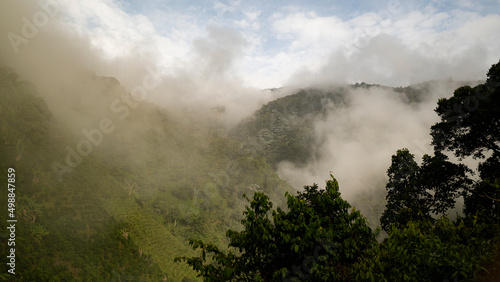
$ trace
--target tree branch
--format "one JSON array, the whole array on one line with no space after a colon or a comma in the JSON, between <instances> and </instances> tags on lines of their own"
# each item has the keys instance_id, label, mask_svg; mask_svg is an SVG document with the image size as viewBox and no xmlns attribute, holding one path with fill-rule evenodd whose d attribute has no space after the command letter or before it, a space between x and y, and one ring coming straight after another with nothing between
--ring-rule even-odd
<instances>
[{"instance_id":1,"label":"tree branch","mask_svg":"<svg viewBox=\"0 0 500 282\"><path fill-rule=\"evenodd\" d=\"M480 196L485 197L491 200L495 201L500 202L500 199L496 199L489 196L485 193L484 195L480 195Z\"/></svg>"}]
</instances>

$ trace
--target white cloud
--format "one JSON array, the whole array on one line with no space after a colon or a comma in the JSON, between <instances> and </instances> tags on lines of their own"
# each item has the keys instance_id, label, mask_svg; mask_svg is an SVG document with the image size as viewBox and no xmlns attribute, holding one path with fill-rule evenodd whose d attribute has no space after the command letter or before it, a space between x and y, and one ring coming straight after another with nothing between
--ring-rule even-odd
<instances>
[{"instance_id":1,"label":"white cloud","mask_svg":"<svg viewBox=\"0 0 500 282\"><path fill-rule=\"evenodd\" d=\"M155 10L152 1L147 14L131 14L124 11L122 2L114 0L91 0L87 1L61 0L67 24L79 35L89 37L94 48L101 49L108 58L116 59L137 55L147 57L162 67L164 72L173 74L179 69L187 69L196 58L193 52L193 42L207 34L206 27L211 25L229 28L238 33L247 43L232 68L232 73L248 85L263 88L281 86L288 81L297 81L297 73L304 74L309 77L318 75L320 79L330 72L328 64L346 61L343 71L335 71L336 77L343 77L343 81L350 81L382 79L379 83L393 83L400 84L433 78L443 72L452 72L442 75L475 78L499 58L500 50L500 39L497 35L500 24L498 9L488 9L489 16L482 14L486 6L473 9L463 4L432 2L421 4L410 2L403 7L381 2L371 7L381 7L380 11L352 12L353 17L334 14L334 10L317 10L326 5L314 3L310 6L293 1L288 7L266 2L218 1L203 4L196 8L191 2L185 10L164 7L170 4L161 3L162 10Z\"/></svg>"},{"instance_id":2,"label":"white cloud","mask_svg":"<svg viewBox=\"0 0 500 282\"><path fill-rule=\"evenodd\" d=\"M423 155L433 153L430 146L429 129L431 125L438 121L438 117L433 111L437 99L444 96L449 97L456 85L436 84L429 84L429 96L425 96L420 106L411 105L403 102L399 94L387 89L380 88L358 89L350 90L347 98L350 102L348 107L338 107L328 112L328 117L317 120L314 125L314 130L317 140L322 140L321 145L313 148L319 157L311 161L304 167L296 167L289 163L280 163L279 168L279 175L288 181L297 188L314 183L322 183L327 177L330 171L339 181L343 197L349 201L355 199L360 193L383 187L387 181L386 172L391 160L390 156L396 153L398 149L407 148L416 156L416 160L420 161Z\"/></svg>"},{"instance_id":3,"label":"white cloud","mask_svg":"<svg viewBox=\"0 0 500 282\"><path fill-rule=\"evenodd\" d=\"M273 24L273 28L277 35L282 37L284 39L290 39L291 43L290 47L291 51L303 50L312 47L315 49L327 49L341 44L341 43L349 38L349 33L350 29L347 24L343 22L338 18L334 16L330 17L322 17L313 12L306 13L302 12L292 14L277 20Z\"/></svg>"},{"instance_id":4,"label":"white cloud","mask_svg":"<svg viewBox=\"0 0 500 282\"><path fill-rule=\"evenodd\" d=\"M237 9L241 2L240 0L234 0L230 1L215 1L213 5L213 7L217 12L220 16L221 15L227 12L233 12Z\"/></svg>"},{"instance_id":5,"label":"white cloud","mask_svg":"<svg viewBox=\"0 0 500 282\"><path fill-rule=\"evenodd\" d=\"M245 11L243 12L246 17L249 21L253 21L257 20L261 13L261 11Z\"/></svg>"},{"instance_id":6,"label":"white cloud","mask_svg":"<svg viewBox=\"0 0 500 282\"><path fill-rule=\"evenodd\" d=\"M93 45L103 50L109 57L117 57L125 55L133 48L140 43L145 41L156 33L155 29L151 23L146 17L141 15L131 16L122 11L118 5L111 1L104 1L92 0L90 1L67 1L63 2L68 21L74 30L85 36L91 36Z\"/></svg>"},{"instance_id":7,"label":"white cloud","mask_svg":"<svg viewBox=\"0 0 500 282\"><path fill-rule=\"evenodd\" d=\"M351 82L362 81L392 85L403 85L427 80L451 77L458 79L481 79L490 64L497 62L500 51L500 40L496 33L500 24L500 15L482 16L475 13L454 11L449 13L437 11L433 14L424 14L419 11L413 11L406 14L399 14L390 19L371 13L366 13L347 21L332 17L325 18L312 13L306 14L302 13L289 15L276 20L273 30L282 35L281 39L290 41L291 47L286 53L294 61L301 61L301 66L297 65L287 69L294 69L295 73L289 81L295 83L308 83L324 81ZM308 77L312 80L306 82L303 77Z\"/></svg>"}]
</instances>

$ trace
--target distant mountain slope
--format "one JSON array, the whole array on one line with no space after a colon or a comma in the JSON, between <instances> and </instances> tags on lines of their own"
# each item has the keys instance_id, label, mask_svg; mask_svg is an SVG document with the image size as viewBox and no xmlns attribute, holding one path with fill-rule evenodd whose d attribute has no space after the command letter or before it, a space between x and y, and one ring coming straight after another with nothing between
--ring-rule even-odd
<instances>
[{"instance_id":1,"label":"distant mountain slope","mask_svg":"<svg viewBox=\"0 0 500 282\"><path fill-rule=\"evenodd\" d=\"M440 95L450 95L453 90L462 85L472 83L447 80L445 81L431 81L405 87L390 87L361 83L350 85L301 89L290 95L271 101L231 130L231 136L243 144L243 150L262 157L297 189L311 182L311 178L318 174L320 169L322 174L332 171L337 174L339 170L345 172L338 176L341 180L353 184L343 186L351 204L362 211L374 228L378 225L380 216L385 206L385 169L377 157L383 149L387 155L385 159L389 160L392 152L386 152L391 143L386 141L387 138L399 138L397 132L387 132L387 130L398 130L398 124L404 127L416 128L428 120L431 111ZM391 111L403 113L402 116L393 115ZM403 142L403 147L413 144ZM426 113L423 119L422 108Z\"/></svg>"},{"instance_id":2,"label":"distant mountain slope","mask_svg":"<svg viewBox=\"0 0 500 282\"><path fill-rule=\"evenodd\" d=\"M348 102L345 95L346 91L343 87L330 92L326 92L314 89L302 90L297 93L274 100L265 105L251 116L238 125L231 133L231 136L242 142L247 150L258 153L265 157L274 168L281 161L290 161L297 164L304 164L315 155L313 148L319 141L314 138L313 127L313 123L317 119L325 116L329 107L340 107L345 106Z\"/></svg>"},{"instance_id":3,"label":"distant mountain slope","mask_svg":"<svg viewBox=\"0 0 500 282\"><path fill-rule=\"evenodd\" d=\"M231 136L243 143L246 150L264 156L274 168L282 161L287 161L299 166L305 165L309 160L320 157L315 150L324 140L319 139L314 130L314 123L319 120L325 119L327 115L336 109L350 107L351 99L349 92L353 90L376 89L393 92L395 97L405 103L412 104L418 104L432 97L431 90L441 87L455 88L470 82L460 82L448 80L449 81L431 81L405 87L399 87L395 88L372 84L360 83L349 85L332 87L323 89L317 88L302 89L293 94L274 100L265 105L250 117L244 120L231 131Z\"/></svg>"}]
</instances>

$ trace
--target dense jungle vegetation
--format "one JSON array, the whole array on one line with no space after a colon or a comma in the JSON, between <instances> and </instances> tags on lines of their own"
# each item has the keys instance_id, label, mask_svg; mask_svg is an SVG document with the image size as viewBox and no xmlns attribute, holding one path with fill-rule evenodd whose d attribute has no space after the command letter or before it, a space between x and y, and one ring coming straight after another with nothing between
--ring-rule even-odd
<instances>
[{"instance_id":1,"label":"dense jungle vegetation","mask_svg":"<svg viewBox=\"0 0 500 282\"><path fill-rule=\"evenodd\" d=\"M187 263L207 281L455 281L497 281L500 277L500 238L499 234L500 206L500 62L488 70L486 82L473 87L465 86L456 89L452 97L440 99L435 110L441 120L431 128L434 150L433 155L424 155L421 165L417 164L409 150L404 148L397 151L388 170L387 203L380 220L381 228L389 234L380 244L376 239L380 229L372 230L365 217L341 197L336 179L332 175L323 191L315 184L294 195L286 193L288 210L273 209L273 204L264 193L258 192L250 199L242 220L243 231L227 230L230 250L222 250L215 245L195 239L190 240L191 246L201 254L193 257L183 256L176 259ZM450 152L459 158L472 157L481 160L476 171L460 163L451 162L445 152ZM460 196L464 199L464 215L452 220L444 214L453 207Z\"/></svg>"},{"instance_id":2,"label":"dense jungle vegetation","mask_svg":"<svg viewBox=\"0 0 500 282\"><path fill-rule=\"evenodd\" d=\"M89 118L75 127L51 112L34 85L21 79L11 70L3 68L0 77L0 182L7 183L7 168L14 168L16 173L16 281L347 281L497 281L500 276L500 83L500 62L487 71L487 81L473 87L465 86L457 88L451 98L438 100L436 110L441 120L430 128L434 150L419 164L408 149L402 148L393 154L384 196L365 199L380 218L363 214L342 198L335 175L330 176L324 188L312 183L298 192L275 173L276 164L284 160L304 165L315 153L309 145L320 143L309 130L314 119L326 113L332 103L339 107L349 106L347 88L380 86L362 84L347 86L328 93L317 90L304 90L269 103L229 132L211 115L178 117L151 103L144 102L122 119L109 109L103 108L100 116ZM67 120L85 117L125 93L116 79L93 76L89 79L96 99L69 105L73 115ZM82 129L95 133L104 119L112 121L113 133L102 133L99 144L83 143ZM6 209L0 215L0 251L4 260L9 253ZM417 103L423 97L421 88L395 88L408 103ZM461 198L464 202L464 215L451 219L445 215ZM474 157L481 162L476 169L449 159L453 155L459 158ZM12 280L4 262L0 279ZM7 204L7 190L0 191L0 201ZM380 232L387 232L387 239L380 238Z\"/></svg>"},{"instance_id":3,"label":"dense jungle vegetation","mask_svg":"<svg viewBox=\"0 0 500 282\"><path fill-rule=\"evenodd\" d=\"M175 118L153 104L145 103L133 110L127 120L114 119L115 131L111 134L103 134L102 143L92 148L92 153L87 156L80 155L82 161L75 167L70 167L67 161L76 162L70 151L76 152L82 139L81 128L68 128L64 122L56 119L30 83L22 81L11 70L3 69L0 84L0 134L1 138L0 165L5 172L0 177L0 181L7 184L7 168L14 168L16 172L16 212L18 221L16 231L16 279L24 281L70 281L74 279L82 281L133 281L142 280L159 281L166 278L172 281L195 278L195 273L188 266L173 263L176 256L194 253L186 243L190 236L226 244L225 229L236 228L246 201L240 195L263 190L278 202L283 202L282 194L293 189L278 177L263 158L254 158L247 152L240 150L238 143L222 135L218 127L209 127L204 123ZM97 94L111 100L121 93L117 80L96 77L92 79ZM1 255L5 258L8 253L7 206L2 204L6 211L1 214ZM83 116L100 106L102 99L96 98L88 104L78 104L77 112ZM6 264L2 264L1 278L10 279ZM99 119L88 122L91 126L88 130L99 128ZM1 201L7 203L7 189L1 191ZM109 111L105 117L114 117Z\"/></svg>"}]
</instances>

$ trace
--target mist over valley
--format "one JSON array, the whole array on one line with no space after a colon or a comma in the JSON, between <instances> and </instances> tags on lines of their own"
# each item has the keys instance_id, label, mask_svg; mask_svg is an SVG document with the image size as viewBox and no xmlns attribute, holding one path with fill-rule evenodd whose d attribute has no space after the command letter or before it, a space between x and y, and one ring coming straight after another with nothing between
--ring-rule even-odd
<instances>
[{"instance_id":1,"label":"mist over valley","mask_svg":"<svg viewBox=\"0 0 500 282\"><path fill-rule=\"evenodd\" d=\"M426 280L493 281L498 277L499 169L499 39L496 34L500 21L497 1L485 1L475 8L462 3L447 8L436 3L392 2L356 9L348 5L298 2L249 4L234 0L192 5L173 1L161 4L156 1L10 1L0 2L0 141L1 183L16 183L0 194L4 211L1 216L0 247L4 262L0 276L3 280L72 281L305 281Z\"/></svg>"}]
</instances>

